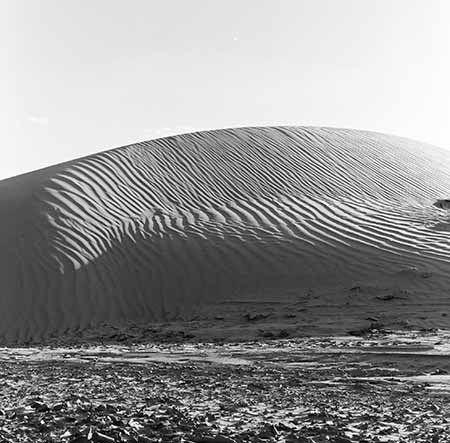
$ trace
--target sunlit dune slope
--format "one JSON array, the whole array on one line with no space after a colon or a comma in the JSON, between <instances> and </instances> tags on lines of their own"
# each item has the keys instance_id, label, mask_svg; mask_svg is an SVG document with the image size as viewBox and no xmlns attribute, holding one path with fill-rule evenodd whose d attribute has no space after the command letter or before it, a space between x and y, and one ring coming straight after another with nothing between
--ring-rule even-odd
<instances>
[{"instance_id":1,"label":"sunlit dune slope","mask_svg":"<svg viewBox=\"0 0 450 443\"><path fill-rule=\"evenodd\" d=\"M92 327L101 323L118 324L125 321L155 321L187 318L193 309L206 302L268 296L274 298L286 291L352 285L354 281L369 281L394 275L411 266L433 274L433 278L421 279L431 290L445 292L450 283L450 213L434 205L437 200L450 197L450 152L402 138L363 131L323 128L276 127L231 129L188 134L126 146L0 182L0 337L4 340L23 340Z\"/></svg>"}]
</instances>

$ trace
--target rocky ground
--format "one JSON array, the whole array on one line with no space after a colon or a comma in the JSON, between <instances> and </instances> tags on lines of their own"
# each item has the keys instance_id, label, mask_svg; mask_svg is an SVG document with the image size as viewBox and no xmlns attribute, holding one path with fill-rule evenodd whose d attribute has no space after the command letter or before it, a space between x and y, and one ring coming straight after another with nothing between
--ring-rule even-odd
<instances>
[{"instance_id":1,"label":"rocky ground","mask_svg":"<svg viewBox=\"0 0 450 443\"><path fill-rule=\"evenodd\" d=\"M253 442L262 443L341 442L450 442L450 378L447 374L450 368L449 336L440 331L395 334L372 332L363 336L329 337L214 344L185 342L147 345L113 345L61 348L4 348L0 350L0 442L111 442L178 442L214 443Z\"/></svg>"}]
</instances>

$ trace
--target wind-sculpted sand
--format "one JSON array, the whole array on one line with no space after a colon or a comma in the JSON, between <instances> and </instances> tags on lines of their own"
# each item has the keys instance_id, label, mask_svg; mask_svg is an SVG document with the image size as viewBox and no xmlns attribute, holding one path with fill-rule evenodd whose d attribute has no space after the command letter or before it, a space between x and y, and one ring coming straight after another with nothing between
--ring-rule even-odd
<instances>
[{"instance_id":1,"label":"wind-sculpted sand","mask_svg":"<svg viewBox=\"0 0 450 443\"><path fill-rule=\"evenodd\" d=\"M402 302L408 312L432 305L445 311L449 305L450 271L450 214L444 205L435 203L450 197L450 152L425 144L393 136L354 130L323 128L279 127L218 130L170 137L115 149L0 182L0 279L0 335L3 341L37 340L96 327L102 324L119 325L129 322L143 323L191 319L202 306L246 301L277 302L288 296L300 300L312 292L328 294L327 299L344 309L349 300L360 300L361 311L381 301L371 296L373 288L389 292L392 288L408 295Z\"/></svg>"}]
</instances>

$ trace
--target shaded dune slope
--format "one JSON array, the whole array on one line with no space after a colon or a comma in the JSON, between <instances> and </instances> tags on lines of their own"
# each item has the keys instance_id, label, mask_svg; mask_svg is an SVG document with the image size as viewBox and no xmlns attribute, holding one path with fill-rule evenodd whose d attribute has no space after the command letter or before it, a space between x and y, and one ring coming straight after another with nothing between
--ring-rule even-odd
<instances>
[{"instance_id":1,"label":"shaded dune slope","mask_svg":"<svg viewBox=\"0 0 450 443\"><path fill-rule=\"evenodd\" d=\"M273 296L288 290L350 285L355 281L388 277L410 266L429 271L434 277L423 283L444 294L450 283L450 235L447 212L432 205L436 200L450 197L450 152L403 138L361 131L325 128L276 127L231 129L194 133L130 145L0 182L0 276L2 280L0 302L0 335L3 340L24 340L88 328L103 323L117 324L124 321L155 321L184 318L203 302Z\"/></svg>"}]
</instances>

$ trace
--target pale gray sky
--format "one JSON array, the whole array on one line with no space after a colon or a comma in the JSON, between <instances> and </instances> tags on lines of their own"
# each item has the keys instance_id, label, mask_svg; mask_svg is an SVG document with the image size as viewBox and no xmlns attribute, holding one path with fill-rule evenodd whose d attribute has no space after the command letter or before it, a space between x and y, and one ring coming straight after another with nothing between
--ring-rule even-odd
<instances>
[{"instance_id":1,"label":"pale gray sky","mask_svg":"<svg viewBox=\"0 0 450 443\"><path fill-rule=\"evenodd\" d=\"M0 0L0 60L3 77L0 88L1 178L32 170L107 149L166 135L203 129L253 125L308 125L359 128L403 135L450 148L450 2L446 0L221 0Z\"/></svg>"}]
</instances>

